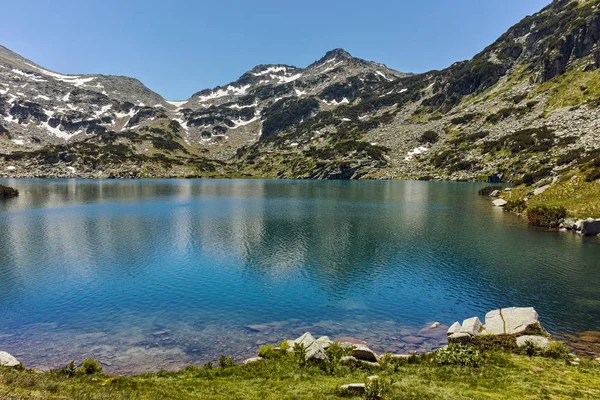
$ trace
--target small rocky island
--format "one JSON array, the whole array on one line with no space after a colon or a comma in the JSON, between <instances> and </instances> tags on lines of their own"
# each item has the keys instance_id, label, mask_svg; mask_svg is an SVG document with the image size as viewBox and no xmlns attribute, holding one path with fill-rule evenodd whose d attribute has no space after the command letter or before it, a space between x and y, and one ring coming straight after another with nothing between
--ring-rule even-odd
<instances>
[{"instance_id":1,"label":"small rocky island","mask_svg":"<svg viewBox=\"0 0 600 400\"><path fill-rule=\"evenodd\" d=\"M0 184L0 198L11 198L19 196L19 191L16 189L3 185Z\"/></svg>"}]
</instances>

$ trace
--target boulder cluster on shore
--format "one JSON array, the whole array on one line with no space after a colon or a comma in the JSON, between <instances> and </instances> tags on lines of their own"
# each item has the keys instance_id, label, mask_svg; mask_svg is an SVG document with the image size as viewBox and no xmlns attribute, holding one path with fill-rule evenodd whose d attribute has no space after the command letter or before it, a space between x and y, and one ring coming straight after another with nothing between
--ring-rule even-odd
<instances>
[{"instance_id":1,"label":"boulder cluster on shore","mask_svg":"<svg viewBox=\"0 0 600 400\"><path fill-rule=\"evenodd\" d=\"M533 307L519 308L512 307L495 310L488 312L485 317L485 326L478 317L474 317L464 320L462 324L456 322L448 329L448 339L449 343L455 343L468 344L476 337L484 335L511 335L515 337L518 346L522 347L528 342L533 342L538 348L546 348L549 344L549 335L543 328L539 320L539 316Z\"/></svg>"},{"instance_id":2,"label":"boulder cluster on shore","mask_svg":"<svg viewBox=\"0 0 600 400\"><path fill-rule=\"evenodd\" d=\"M585 236L600 236L600 219L589 218L586 220L580 220L566 219L562 221L559 227L562 230L569 231L573 231L581 234Z\"/></svg>"},{"instance_id":3,"label":"boulder cluster on shore","mask_svg":"<svg viewBox=\"0 0 600 400\"><path fill-rule=\"evenodd\" d=\"M486 342L492 342L497 341L501 346L509 344L506 350L511 351L520 348L532 346L540 350L548 349L552 342L549 334L545 331L540 322L538 313L531 307L520 308L513 307L494 310L486 313L484 325L478 317L466 318L462 323L456 322L449 327L436 322L421 330L420 335L438 337L440 333L448 338L448 344L472 345L476 346ZM407 354L378 353L370 348L367 342L347 336L332 340L327 336L314 337L310 332L306 332L295 340L285 340L277 346L265 346L276 352L283 353L287 352L294 353L300 349L303 353L303 358L307 361L318 362L329 362L330 347L335 346L344 350L344 356L336 359L342 364L351 365L362 365L377 368L393 360L408 359L418 354L412 351ZM0 350L0 367L21 367L21 363L14 357L6 352ZM263 357L258 356L244 360L243 365L262 361ZM573 354L573 365L577 365L577 360Z\"/></svg>"},{"instance_id":4,"label":"boulder cluster on shore","mask_svg":"<svg viewBox=\"0 0 600 400\"><path fill-rule=\"evenodd\" d=\"M497 336L501 335L514 337L518 347L524 347L529 341L542 350L550 345L549 335L543 328L539 320L539 316L533 307L519 308L514 307L494 310L487 313L485 319L485 325L476 317L468 318L461 323L456 322L447 330L448 343L470 344L476 336ZM316 361L328 361L326 351L334 342L327 336L316 338L308 332L306 333L294 340L284 341L287 351L293 352L296 344L303 346L306 351L306 359ZM345 338L338 343L341 347L351 349L351 355L342 358L342 363L358 362L368 364L372 366L379 366L379 361L384 354L378 354L369 348L367 343L353 338ZM392 354L391 358L408 358L413 354ZM260 361L262 357L255 357L245 360L244 364ZM430 326L431 330L441 327L440 323L436 322Z\"/></svg>"},{"instance_id":5,"label":"boulder cluster on shore","mask_svg":"<svg viewBox=\"0 0 600 400\"><path fill-rule=\"evenodd\" d=\"M600 219L596 219L589 217L591 218L585 219L575 220L571 218L560 219L558 228L562 231L572 231L580 234L584 236L600 236ZM499 197L503 191L497 189L490 192L488 196L492 198L497 198L491 203L496 207L506 207L509 203L504 199ZM534 194L542 193L546 186L531 192ZM513 190L510 188L506 188L503 192L509 192Z\"/></svg>"}]
</instances>

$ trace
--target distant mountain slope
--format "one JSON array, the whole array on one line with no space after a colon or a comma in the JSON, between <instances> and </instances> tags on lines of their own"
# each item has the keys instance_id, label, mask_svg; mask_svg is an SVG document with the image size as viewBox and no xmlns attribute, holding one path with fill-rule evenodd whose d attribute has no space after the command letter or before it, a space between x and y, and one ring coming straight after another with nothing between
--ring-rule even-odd
<instances>
[{"instance_id":1,"label":"distant mountain slope","mask_svg":"<svg viewBox=\"0 0 600 400\"><path fill-rule=\"evenodd\" d=\"M529 184L551 182L578 173L594 181L600 176L600 69L600 0L556 0L538 13L523 19L471 60L456 63L443 70L414 75L397 72L383 65L356 58L339 48L304 69L287 65L259 65L227 85L200 91L185 101L168 102L130 78L96 76L66 76L47 71L5 49L0 52L0 152L4 153L0 167L9 176L250 176L329 179L402 178L471 180L492 178Z\"/></svg>"}]
</instances>

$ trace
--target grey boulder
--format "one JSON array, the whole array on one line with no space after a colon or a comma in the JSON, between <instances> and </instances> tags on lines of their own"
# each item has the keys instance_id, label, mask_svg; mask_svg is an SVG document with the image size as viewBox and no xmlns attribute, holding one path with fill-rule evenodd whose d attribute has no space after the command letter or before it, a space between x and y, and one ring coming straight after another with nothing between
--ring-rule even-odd
<instances>
[{"instance_id":1,"label":"grey boulder","mask_svg":"<svg viewBox=\"0 0 600 400\"><path fill-rule=\"evenodd\" d=\"M288 351L294 351L294 345L297 344L303 345L306 351L306 359L308 360L323 361L328 360L325 350L321 344L308 332L291 342L288 342L289 346Z\"/></svg>"},{"instance_id":2,"label":"grey boulder","mask_svg":"<svg viewBox=\"0 0 600 400\"><path fill-rule=\"evenodd\" d=\"M528 342L532 343L535 347L540 349L544 349L548 348L550 344L550 340L548 338L541 336L524 335L517 338L517 347L521 347L525 346Z\"/></svg>"},{"instance_id":3,"label":"grey boulder","mask_svg":"<svg viewBox=\"0 0 600 400\"><path fill-rule=\"evenodd\" d=\"M359 360L373 362L377 362L378 360L377 354L373 351L366 345L353 345L352 356Z\"/></svg>"},{"instance_id":4,"label":"grey boulder","mask_svg":"<svg viewBox=\"0 0 600 400\"><path fill-rule=\"evenodd\" d=\"M467 333L473 336L476 336L480 334L483 328L483 326L481 322L478 317L473 317L466 320L464 320L459 332L462 333Z\"/></svg>"},{"instance_id":5,"label":"grey boulder","mask_svg":"<svg viewBox=\"0 0 600 400\"><path fill-rule=\"evenodd\" d=\"M355 383L351 384L346 384L341 386L340 389L344 392L349 392L357 394L361 394L365 393L366 389L366 385L363 383Z\"/></svg>"}]
</instances>

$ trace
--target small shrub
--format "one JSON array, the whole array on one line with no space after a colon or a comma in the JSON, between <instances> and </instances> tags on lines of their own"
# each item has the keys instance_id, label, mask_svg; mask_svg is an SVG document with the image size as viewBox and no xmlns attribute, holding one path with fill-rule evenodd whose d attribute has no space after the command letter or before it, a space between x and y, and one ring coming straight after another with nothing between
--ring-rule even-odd
<instances>
[{"instance_id":1,"label":"small shrub","mask_svg":"<svg viewBox=\"0 0 600 400\"><path fill-rule=\"evenodd\" d=\"M436 365L450 365L472 367L479 367L483 362L483 358L479 350L471 346L466 346L458 344L450 344L446 349L442 349L435 352L433 360Z\"/></svg>"},{"instance_id":2,"label":"small shrub","mask_svg":"<svg viewBox=\"0 0 600 400\"><path fill-rule=\"evenodd\" d=\"M80 368L79 367L79 372L83 374L90 375L98 373L102 373L102 368L98 362L99 361L97 361L93 359L88 359L84 360Z\"/></svg>"},{"instance_id":3,"label":"small shrub","mask_svg":"<svg viewBox=\"0 0 600 400\"><path fill-rule=\"evenodd\" d=\"M385 353L380 357L378 361L379 363L382 367L386 367L390 365L392 365L394 359L391 353Z\"/></svg>"},{"instance_id":4,"label":"small shrub","mask_svg":"<svg viewBox=\"0 0 600 400\"><path fill-rule=\"evenodd\" d=\"M416 140L420 143L425 144L427 143L432 144L436 143L439 139L439 135L437 132L433 131L426 131Z\"/></svg>"},{"instance_id":5,"label":"small shrub","mask_svg":"<svg viewBox=\"0 0 600 400\"><path fill-rule=\"evenodd\" d=\"M582 152L580 151L582 150L572 150L567 153L560 156L557 160L557 165L560 166L569 164L576 160Z\"/></svg>"},{"instance_id":6,"label":"small shrub","mask_svg":"<svg viewBox=\"0 0 600 400\"><path fill-rule=\"evenodd\" d=\"M501 190L503 188L500 186L486 186L478 191L478 194L481 196L488 196L492 193L497 190Z\"/></svg>"},{"instance_id":7,"label":"small shrub","mask_svg":"<svg viewBox=\"0 0 600 400\"><path fill-rule=\"evenodd\" d=\"M470 122L474 119L478 117L478 114L472 113L468 114L465 114L454 118L450 121L451 123L456 125L461 124L465 124Z\"/></svg>"},{"instance_id":8,"label":"small shrub","mask_svg":"<svg viewBox=\"0 0 600 400\"><path fill-rule=\"evenodd\" d=\"M228 368L233 367L235 363L233 358L228 356L222 355L221 355L219 359L218 364L221 369L225 369Z\"/></svg>"},{"instance_id":9,"label":"small shrub","mask_svg":"<svg viewBox=\"0 0 600 400\"><path fill-rule=\"evenodd\" d=\"M290 346L289 342L286 339L279 344L279 349L280 347L281 351L286 352L289 350Z\"/></svg>"},{"instance_id":10,"label":"small shrub","mask_svg":"<svg viewBox=\"0 0 600 400\"><path fill-rule=\"evenodd\" d=\"M266 346L261 346L258 351L258 355L262 358L267 359L277 359L282 357L283 353L281 350L275 348L275 346L271 345L264 345Z\"/></svg>"},{"instance_id":11,"label":"small shrub","mask_svg":"<svg viewBox=\"0 0 600 400\"><path fill-rule=\"evenodd\" d=\"M338 342L334 342L325 350L327 357L328 355L329 362L325 363L325 369L328 373L333 374L338 367L342 357L351 355L353 350L353 346L347 347L341 346Z\"/></svg>"},{"instance_id":12,"label":"small shrub","mask_svg":"<svg viewBox=\"0 0 600 400\"><path fill-rule=\"evenodd\" d=\"M556 359L568 359L570 351L568 347L564 343L560 342L551 342L547 348L543 352L543 356L546 357Z\"/></svg>"},{"instance_id":13,"label":"small shrub","mask_svg":"<svg viewBox=\"0 0 600 400\"><path fill-rule=\"evenodd\" d=\"M567 211L565 207L550 207L541 205L529 208L527 214L530 223L535 226L554 228L558 227L560 223L560 220L566 218Z\"/></svg>"},{"instance_id":14,"label":"small shrub","mask_svg":"<svg viewBox=\"0 0 600 400\"><path fill-rule=\"evenodd\" d=\"M365 382L365 398L368 400L378 400L383 399L384 394L390 390L393 382L379 377L371 379L367 379Z\"/></svg>"},{"instance_id":15,"label":"small shrub","mask_svg":"<svg viewBox=\"0 0 600 400\"><path fill-rule=\"evenodd\" d=\"M597 180L600 179L600 168L594 168L588 170L585 175L585 178L587 182L592 182Z\"/></svg>"},{"instance_id":16,"label":"small shrub","mask_svg":"<svg viewBox=\"0 0 600 400\"><path fill-rule=\"evenodd\" d=\"M205 363L203 367L204 370L212 370L214 367L212 361L208 361L210 362Z\"/></svg>"},{"instance_id":17,"label":"small shrub","mask_svg":"<svg viewBox=\"0 0 600 400\"><path fill-rule=\"evenodd\" d=\"M540 350L533 341L527 340L529 341L526 341L521 350L523 353L530 357L533 357L534 355L538 354L539 350Z\"/></svg>"},{"instance_id":18,"label":"small shrub","mask_svg":"<svg viewBox=\"0 0 600 400\"><path fill-rule=\"evenodd\" d=\"M300 343L295 343L294 346L294 350L293 352L295 361L299 364L298 365L302 367L306 365L307 359L307 353L304 344Z\"/></svg>"},{"instance_id":19,"label":"small shrub","mask_svg":"<svg viewBox=\"0 0 600 400\"><path fill-rule=\"evenodd\" d=\"M527 203L523 200L521 199L517 199L519 200L509 200L507 204L505 205L504 210L508 212L523 213L527 208Z\"/></svg>"},{"instance_id":20,"label":"small shrub","mask_svg":"<svg viewBox=\"0 0 600 400\"><path fill-rule=\"evenodd\" d=\"M76 372L76 368L75 363L76 362L72 361L71 362L60 370L61 373L66 375L69 378L74 376Z\"/></svg>"},{"instance_id":21,"label":"small shrub","mask_svg":"<svg viewBox=\"0 0 600 400\"><path fill-rule=\"evenodd\" d=\"M185 367L184 371L188 373L195 373L199 371L200 370L197 366L193 365L189 365Z\"/></svg>"},{"instance_id":22,"label":"small shrub","mask_svg":"<svg viewBox=\"0 0 600 400\"><path fill-rule=\"evenodd\" d=\"M516 352L518 348L516 341L516 337L513 335L504 334L502 335L481 335L473 337L470 345L482 351L487 352Z\"/></svg>"}]
</instances>

